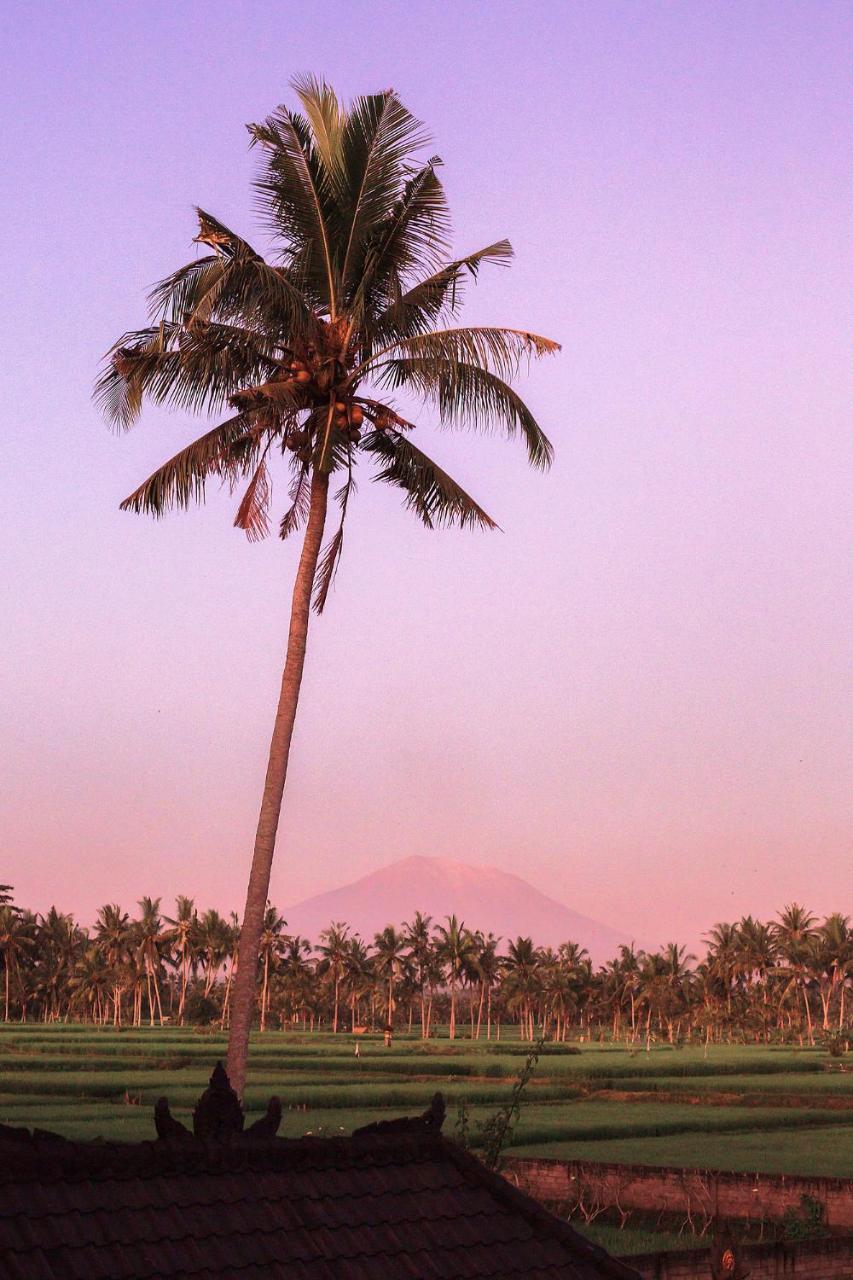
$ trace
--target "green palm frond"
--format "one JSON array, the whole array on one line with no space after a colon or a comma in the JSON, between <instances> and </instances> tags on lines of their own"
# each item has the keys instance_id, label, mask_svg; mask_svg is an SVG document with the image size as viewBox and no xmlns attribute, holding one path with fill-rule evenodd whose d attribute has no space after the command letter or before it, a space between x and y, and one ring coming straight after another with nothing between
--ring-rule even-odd
<instances>
[{"instance_id":1,"label":"green palm frond","mask_svg":"<svg viewBox=\"0 0 853 1280\"><path fill-rule=\"evenodd\" d=\"M348 232L343 245L340 275L344 296L349 296L360 279L367 248L397 202L407 174L405 166L408 159L426 140L421 123L408 111L392 91L381 94L362 97L353 104L341 135L341 166L346 182Z\"/></svg>"},{"instance_id":2,"label":"green palm frond","mask_svg":"<svg viewBox=\"0 0 853 1280\"><path fill-rule=\"evenodd\" d=\"M466 279L476 280L481 266L485 264L508 265L515 254L510 242L504 239L444 266L390 301L385 310L378 315L372 325L372 333L377 343L386 342L393 336L410 336L427 332L430 325L446 312L455 315L464 298Z\"/></svg>"},{"instance_id":3,"label":"green palm frond","mask_svg":"<svg viewBox=\"0 0 853 1280\"><path fill-rule=\"evenodd\" d=\"M309 300L284 268L270 266L249 244L201 209L197 209L200 230L196 240L213 246L217 253L187 264L155 286L149 294L149 306L153 318L162 317L176 325L190 320L240 320L266 332L269 337L310 340L316 333L316 322Z\"/></svg>"},{"instance_id":4,"label":"green palm frond","mask_svg":"<svg viewBox=\"0 0 853 1280\"><path fill-rule=\"evenodd\" d=\"M180 323L186 314L194 312L200 303L221 280L229 260L216 254L199 258L187 263L153 286L149 292L149 314L152 320L164 319L173 323Z\"/></svg>"},{"instance_id":5,"label":"green palm frond","mask_svg":"<svg viewBox=\"0 0 853 1280\"><path fill-rule=\"evenodd\" d=\"M405 292L405 281L412 275L437 265L445 255L450 226L448 206L444 189L436 173L439 157L434 157L408 180L396 205L365 244L358 286L349 304L361 326L367 312L367 330L374 336L382 331L381 318L388 312L389 302L400 300ZM398 337L406 331L396 330ZM373 317L379 315L379 325Z\"/></svg>"},{"instance_id":6,"label":"green palm frond","mask_svg":"<svg viewBox=\"0 0 853 1280\"><path fill-rule=\"evenodd\" d=\"M561 350L558 343L531 332L501 327L463 327L433 331L392 340L385 349L376 353L355 370L353 377L363 377L369 372L375 373L383 369L383 357L416 357L424 377L433 366L437 377L443 376L448 364L467 363L490 369L503 378L516 376L523 358L538 358Z\"/></svg>"},{"instance_id":7,"label":"green palm frond","mask_svg":"<svg viewBox=\"0 0 853 1280\"><path fill-rule=\"evenodd\" d=\"M213 474L220 476L233 475L236 470L246 473L256 458L260 443L260 432L245 415L239 414L217 426L194 441L161 466L141 485L120 504L121 509L161 516L172 507L188 507L191 501L203 501L207 479Z\"/></svg>"},{"instance_id":8,"label":"green palm frond","mask_svg":"<svg viewBox=\"0 0 853 1280\"><path fill-rule=\"evenodd\" d=\"M450 426L459 425L487 431L497 423L502 424L510 437L520 432L525 442L531 464L542 469L549 467L553 456L553 447L522 398L504 381L492 372L476 364L457 362L441 362L412 358L392 361L384 368L384 382L391 387L411 386L437 404L442 425Z\"/></svg>"},{"instance_id":9,"label":"green palm frond","mask_svg":"<svg viewBox=\"0 0 853 1280\"><path fill-rule=\"evenodd\" d=\"M95 390L95 397L109 419L121 428L129 427L140 412L144 395L152 401L198 412L209 411L221 405L245 383L263 381L275 367L275 362L263 345L265 336L249 330L207 322L185 326L162 321L159 325L124 334L109 352Z\"/></svg>"},{"instance_id":10,"label":"green palm frond","mask_svg":"<svg viewBox=\"0 0 853 1280\"><path fill-rule=\"evenodd\" d=\"M428 529L444 525L477 526L484 528L497 528L496 523L456 481L408 439L400 433L373 431L364 438L361 447L384 465L373 479L401 489L406 495L405 506L416 513Z\"/></svg>"},{"instance_id":11,"label":"green palm frond","mask_svg":"<svg viewBox=\"0 0 853 1280\"><path fill-rule=\"evenodd\" d=\"M333 247L338 220L330 174L324 167L312 139L308 121L281 106L262 123L248 126L253 144L263 147L264 157L261 172L255 183L258 202L274 232L283 238L295 276L306 291L333 317L337 314L339 283L333 257Z\"/></svg>"},{"instance_id":12,"label":"green palm frond","mask_svg":"<svg viewBox=\"0 0 853 1280\"><path fill-rule=\"evenodd\" d=\"M310 124L314 143L323 165L329 175L334 173L339 164L341 134L346 120L346 113L335 92L327 83L310 75L292 77L291 84L297 94Z\"/></svg>"}]
</instances>

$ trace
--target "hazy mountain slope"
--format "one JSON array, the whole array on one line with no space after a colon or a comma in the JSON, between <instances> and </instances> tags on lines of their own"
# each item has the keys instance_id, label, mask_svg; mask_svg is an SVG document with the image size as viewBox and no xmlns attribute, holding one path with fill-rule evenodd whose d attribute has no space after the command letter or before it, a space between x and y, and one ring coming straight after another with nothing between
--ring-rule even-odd
<instances>
[{"instance_id":1,"label":"hazy mountain slope","mask_svg":"<svg viewBox=\"0 0 853 1280\"><path fill-rule=\"evenodd\" d=\"M608 926L584 916L544 894L519 877L493 867L469 865L438 857L413 856L400 860L351 883L307 899L284 910L289 932L297 932L316 941L320 932L333 921L344 921L368 941L388 923L398 926L419 910L439 921L453 912L470 927L492 932L505 939L528 934L537 944L555 946L572 939L587 948L595 964L606 960L629 938Z\"/></svg>"}]
</instances>

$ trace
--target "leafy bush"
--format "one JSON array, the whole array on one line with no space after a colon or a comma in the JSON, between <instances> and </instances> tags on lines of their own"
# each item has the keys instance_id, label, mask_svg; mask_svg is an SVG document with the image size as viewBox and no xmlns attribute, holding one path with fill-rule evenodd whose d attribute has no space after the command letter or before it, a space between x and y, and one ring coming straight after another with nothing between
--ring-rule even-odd
<instances>
[{"instance_id":1,"label":"leafy bush","mask_svg":"<svg viewBox=\"0 0 853 1280\"><path fill-rule=\"evenodd\" d=\"M808 1195L802 1195L799 1211L792 1209L787 1210L783 1219L783 1237L788 1240L805 1240L829 1235L829 1231L825 1224L825 1207L818 1199Z\"/></svg>"},{"instance_id":2,"label":"leafy bush","mask_svg":"<svg viewBox=\"0 0 853 1280\"><path fill-rule=\"evenodd\" d=\"M212 1000L201 992L193 991L187 997L184 1014L186 1022L194 1026L208 1026L219 1019L220 1013L218 1005Z\"/></svg>"}]
</instances>

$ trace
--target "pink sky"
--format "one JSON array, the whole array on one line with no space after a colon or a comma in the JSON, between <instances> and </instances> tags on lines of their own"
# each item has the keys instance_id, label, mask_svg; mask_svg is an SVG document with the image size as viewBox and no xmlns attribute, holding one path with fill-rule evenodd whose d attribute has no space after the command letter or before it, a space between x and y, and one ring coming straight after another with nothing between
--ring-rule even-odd
<instances>
[{"instance_id":1,"label":"pink sky","mask_svg":"<svg viewBox=\"0 0 853 1280\"><path fill-rule=\"evenodd\" d=\"M328 23L313 5L205 2L174 5L14 4L7 16L2 67L4 259L0 611L2 751L0 876L34 909L55 903L89 921L100 902L185 892L222 909L241 906L279 672L295 546L250 545L230 526L233 502L214 493L206 508L155 523L118 512L118 501L199 427L179 414L152 412L124 439L110 435L88 399L100 355L120 331L143 321L146 286L191 256L195 202L251 235L251 159L243 126L287 97L290 75L312 69L348 95L393 85L434 133L463 251L508 235L519 255L513 268L482 279L468 318L521 324L563 341L564 353L522 385L558 450L550 475L527 472L520 449L499 439L442 435L434 447L502 525L502 534L424 532L388 492L362 483L334 599L314 629L272 890L280 906L411 853L437 854L514 871L573 908L639 937L694 941L714 921L802 900L817 911L851 910L853 587L851 568L851 192L853 16L849 4L503 3L341 3Z\"/></svg>"}]
</instances>

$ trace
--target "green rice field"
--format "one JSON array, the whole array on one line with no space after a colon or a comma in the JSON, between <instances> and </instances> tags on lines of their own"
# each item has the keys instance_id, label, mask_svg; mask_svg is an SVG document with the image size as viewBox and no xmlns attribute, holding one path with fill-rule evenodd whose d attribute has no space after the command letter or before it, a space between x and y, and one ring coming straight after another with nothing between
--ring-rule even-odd
<instances>
[{"instance_id":1,"label":"green rice field","mask_svg":"<svg viewBox=\"0 0 853 1280\"><path fill-rule=\"evenodd\" d=\"M524 1097L521 1116L506 1154L853 1177L853 1063L830 1058L825 1050L768 1047L654 1048L648 1053L614 1045L546 1046ZM254 1039L246 1101L249 1122L262 1112L271 1093L279 1094L284 1105L283 1136L345 1133L372 1120L419 1112L439 1088L449 1103L445 1131L452 1138L461 1105L468 1110L469 1132L476 1141L477 1125L505 1102L529 1051L526 1045L506 1039L499 1043L397 1038L390 1049L377 1037L359 1036L359 1058L351 1035L268 1032ZM216 1060L225 1055L225 1036L187 1029L126 1029L8 1024L0 1027L0 1123L53 1130L67 1137L140 1140L154 1135L152 1108L158 1096L167 1095L174 1115L186 1122Z\"/></svg>"}]
</instances>

